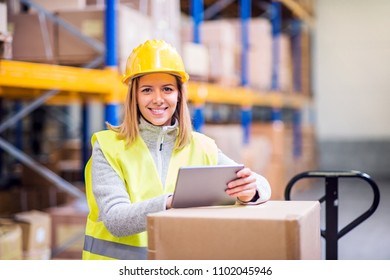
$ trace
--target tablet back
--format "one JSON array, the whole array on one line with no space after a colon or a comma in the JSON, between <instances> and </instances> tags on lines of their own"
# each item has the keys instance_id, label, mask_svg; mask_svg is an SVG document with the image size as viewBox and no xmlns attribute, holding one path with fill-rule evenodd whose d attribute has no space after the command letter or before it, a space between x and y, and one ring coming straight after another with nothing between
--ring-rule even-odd
<instances>
[{"instance_id":1,"label":"tablet back","mask_svg":"<svg viewBox=\"0 0 390 280\"><path fill-rule=\"evenodd\" d=\"M236 173L245 166L242 165L219 165L215 166L207 166L185 167L180 167L177 178L175 191L173 196L172 207L177 208L224 205L231 205L235 203L236 199L228 196L225 191L229 182L237 178Z\"/></svg>"}]
</instances>

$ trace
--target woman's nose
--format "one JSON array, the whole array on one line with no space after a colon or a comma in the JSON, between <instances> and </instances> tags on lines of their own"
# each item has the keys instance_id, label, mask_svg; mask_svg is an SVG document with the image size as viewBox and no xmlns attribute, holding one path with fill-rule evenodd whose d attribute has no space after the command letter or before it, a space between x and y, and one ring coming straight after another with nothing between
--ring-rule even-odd
<instances>
[{"instance_id":1,"label":"woman's nose","mask_svg":"<svg viewBox=\"0 0 390 280\"><path fill-rule=\"evenodd\" d=\"M156 91L156 93L154 95L153 102L157 104L162 104L164 101L162 94L160 91Z\"/></svg>"}]
</instances>

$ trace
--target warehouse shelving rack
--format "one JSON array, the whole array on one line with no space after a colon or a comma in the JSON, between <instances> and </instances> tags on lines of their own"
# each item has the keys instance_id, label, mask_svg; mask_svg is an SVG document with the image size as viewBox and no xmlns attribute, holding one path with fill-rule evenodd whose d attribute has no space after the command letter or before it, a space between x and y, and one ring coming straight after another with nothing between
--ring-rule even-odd
<instances>
[{"instance_id":1,"label":"warehouse shelving rack","mask_svg":"<svg viewBox=\"0 0 390 280\"><path fill-rule=\"evenodd\" d=\"M27 62L7 60L0 60L0 97L4 99L17 100L27 100L31 103L9 119L0 124L0 132L12 126L19 120L41 105L45 104L49 105L64 104L77 101L87 107L88 101L97 100L106 104L106 120L114 124L118 121L118 109L126 94L126 88L121 82L121 76L118 71L116 63L115 0L107 0L106 5L106 16L107 22L106 31L106 45L104 49L105 53L106 65L105 69L95 69ZM213 103L239 105L243 108L243 116L250 111L251 106L266 106L279 110L286 107L294 109L298 112L311 101L311 97L298 92L288 93L280 93L276 87L270 92L259 92L250 88L245 81L245 71L241 77L242 82L240 87L226 87L219 85L201 82L191 81L188 84L189 101L197 105L208 103ZM84 197L83 193L66 181L35 162L21 151L0 137L0 148L6 151L23 163L27 165L62 189L77 197ZM270 3L276 7L277 16L273 23L274 30L281 20L280 11L280 4L284 5L296 15L299 21L313 28L313 15L308 12L303 5L305 1L282 0ZM246 28L245 23L250 16L250 0L240 0L244 50L247 43L245 39ZM203 0L193 0L192 5L199 8L192 11L195 22L194 29L195 35L201 19ZM86 152L89 139L87 132L88 123L87 114L83 114L83 165L86 161ZM215 2L213 9L223 9L230 1L220 1ZM21 0L22 3L28 4L35 8L39 8L33 1ZM48 17L54 17L51 13L45 12L42 8L38 9ZM243 121L243 127L250 125L250 120ZM244 51L242 59L246 60ZM278 35L279 29L273 35ZM198 40L194 34L194 41ZM70 32L75 31L70 27Z\"/></svg>"}]
</instances>

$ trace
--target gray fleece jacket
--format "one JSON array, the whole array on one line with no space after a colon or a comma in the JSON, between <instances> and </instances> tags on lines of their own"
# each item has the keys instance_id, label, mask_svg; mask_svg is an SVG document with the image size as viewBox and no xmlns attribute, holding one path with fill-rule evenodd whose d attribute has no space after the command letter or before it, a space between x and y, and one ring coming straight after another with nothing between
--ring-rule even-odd
<instances>
[{"instance_id":1,"label":"gray fleece jacket","mask_svg":"<svg viewBox=\"0 0 390 280\"><path fill-rule=\"evenodd\" d=\"M141 202L133 203L130 200L123 181L109 164L101 150L98 142L96 141L93 148L92 155L92 188L99 210L99 219L103 221L106 227L114 236L121 237L131 235L142 232L146 230L146 216L151 213L162 211L166 210L166 200L170 194L161 195ZM161 127L152 125L141 118L140 127L140 134L147 146L153 158L164 187L171 154L174 146L178 126L177 121L174 125ZM269 200L271 195L271 189L267 180L259 174L255 174L259 198L255 201L246 204L258 204ZM233 164L237 163L219 151L218 160L218 165L225 165Z\"/></svg>"}]
</instances>

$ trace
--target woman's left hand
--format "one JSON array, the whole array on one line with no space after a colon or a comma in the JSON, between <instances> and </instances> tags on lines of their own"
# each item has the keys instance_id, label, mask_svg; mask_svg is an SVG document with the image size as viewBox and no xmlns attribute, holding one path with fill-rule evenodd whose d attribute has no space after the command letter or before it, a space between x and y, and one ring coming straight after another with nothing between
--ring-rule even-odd
<instances>
[{"instance_id":1,"label":"woman's left hand","mask_svg":"<svg viewBox=\"0 0 390 280\"><path fill-rule=\"evenodd\" d=\"M257 191L256 180L255 176L253 176L252 171L248 168L246 167L237 172L237 179L234 180L228 183L227 187L226 192L229 196L237 198L243 202L247 202L251 201L256 194Z\"/></svg>"}]
</instances>

